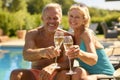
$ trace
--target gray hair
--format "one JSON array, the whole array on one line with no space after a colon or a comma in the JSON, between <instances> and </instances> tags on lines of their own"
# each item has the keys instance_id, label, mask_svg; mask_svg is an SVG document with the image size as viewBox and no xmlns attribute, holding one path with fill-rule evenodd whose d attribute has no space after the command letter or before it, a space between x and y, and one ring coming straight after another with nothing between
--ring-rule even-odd
<instances>
[{"instance_id":1,"label":"gray hair","mask_svg":"<svg viewBox=\"0 0 120 80\"><path fill-rule=\"evenodd\" d=\"M47 9L52 8L60 10L59 11L60 17L62 17L62 12L61 5L56 3L51 3L47 4L43 9L42 12L42 16L46 13Z\"/></svg>"}]
</instances>

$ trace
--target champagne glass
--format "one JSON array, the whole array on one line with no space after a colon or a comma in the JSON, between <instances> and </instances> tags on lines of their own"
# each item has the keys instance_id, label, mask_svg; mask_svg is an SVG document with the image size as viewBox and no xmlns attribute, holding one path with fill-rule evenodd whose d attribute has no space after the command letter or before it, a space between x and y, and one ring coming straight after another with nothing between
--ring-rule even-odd
<instances>
[{"instance_id":1,"label":"champagne glass","mask_svg":"<svg viewBox=\"0 0 120 80\"><path fill-rule=\"evenodd\" d=\"M64 33L60 31L56 31L54 35L54 43L57 50L59 50L63 42L64 38ZM59 68L61 67L57 65L57 57L56 55L54 68Z\"/></svg>"},{"instance_id":2,"label":"champagne glass","mask_svg":"<svg viewBox=\"0 0 120 80\"><path fill-rule=\"evenodd\" d=\"M68 51L71 45L72 47L73 44L73 40L71 36L65 36L64 39L64 45L65 51ZM68 56L70 69L68 73L65 74L69 75L76 74L76 72L72 71L71 60Z\"/></svg>"}]
</instances>

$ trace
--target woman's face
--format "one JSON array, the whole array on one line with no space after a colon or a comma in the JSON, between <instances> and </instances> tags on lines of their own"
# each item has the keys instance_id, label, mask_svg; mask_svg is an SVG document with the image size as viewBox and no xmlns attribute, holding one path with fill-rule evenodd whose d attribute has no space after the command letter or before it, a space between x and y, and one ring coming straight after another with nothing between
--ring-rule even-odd
<instances>
[{"instance_id":1,"label":"woman's face","mask_svg":"<svg viewBox=\"0 0 120 80\"><path fill-rule=\"evenodd\" d=\"M82 25L84 21L84 17L83 13L81 13L79 9L73 9L71 10L70 10L68 15L69 23L70 27L74 29L78 28Z\"/></svg>"}]
</instances>

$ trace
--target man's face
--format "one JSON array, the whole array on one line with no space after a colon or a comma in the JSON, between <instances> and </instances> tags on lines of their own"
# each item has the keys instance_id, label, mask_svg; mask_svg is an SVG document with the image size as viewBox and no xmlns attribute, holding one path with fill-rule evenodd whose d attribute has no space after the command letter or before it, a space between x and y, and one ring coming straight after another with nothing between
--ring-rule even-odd
<instances>
[{"instance_id":1,"label":"man's face","mask_svg":"<svg viewBox=\"0 0 120 80\"><path fill-rule=\"evenodd\" d=\"M49 10L48 8L42 18L43 19L44 27L50 32L54 32L58 27L61 22L61 18L60 13L58 9L49 8Z\"/></svg>"}]
</instances>

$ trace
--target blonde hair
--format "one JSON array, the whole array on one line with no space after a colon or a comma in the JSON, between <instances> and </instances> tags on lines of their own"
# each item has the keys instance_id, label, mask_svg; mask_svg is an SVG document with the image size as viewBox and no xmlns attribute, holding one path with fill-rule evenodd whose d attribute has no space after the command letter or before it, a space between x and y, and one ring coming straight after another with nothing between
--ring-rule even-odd
<instances>
[{"instance_id":1,"label":"blonde hair","mask_svg":"<svg viewBox=\"0 0 120 80\"><path fill-rule=\"evenodd\" d=\"M90 16L89 11L86 5L82 4L75 4L71 6L68 12L69 15L69 12L73 9L78 9L79 10L82 15L83 13L83 17L85 20L86 21L82 24L86 27L89 27L90 21Z\"/></svg>"},{"instance_id":2,"label":"blonde hair","mask_svg":"<svg viewBox=\"0 0 120 80\"><path fill-rule=\"evenodd\" d=\"M49 8L58 9L60 16L61 18L62 16L62 12L61 5L60 5L56 3L50 3L48 4L43 8L42 13L42 18L43 16Z\"/></svg>"}]
</instances>

